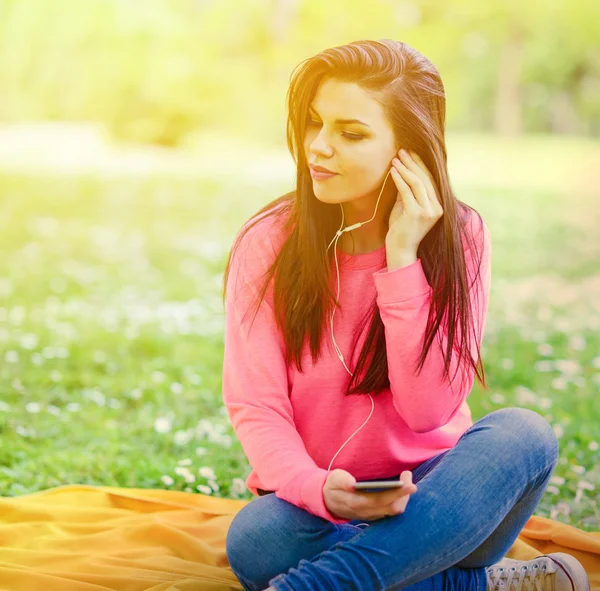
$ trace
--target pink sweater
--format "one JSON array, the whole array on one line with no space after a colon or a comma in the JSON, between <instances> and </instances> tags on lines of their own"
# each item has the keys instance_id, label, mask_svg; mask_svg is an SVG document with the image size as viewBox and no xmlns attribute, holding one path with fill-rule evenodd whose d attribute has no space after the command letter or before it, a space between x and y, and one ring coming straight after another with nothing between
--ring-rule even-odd
<instances>
[{"instance_id":1,"label":"pink sweater","mask_svg":"<svg viewBox=\"0 0 600 591\"><path fill-rule=\"evenodd\" d=\"M242 318L258 293L257 286L283 241L274 217L264 218L245 235L232 261L227 287L225 337L222 382L223 399L233 427L253 470L246 479L247 488L255 495L258 488L275 491L276 496L335 524L351 521L331 515L324 502L323 489L331 460L347 439L364 423L373 408L368 395L343 396L349 375L339 359L331 340L330 313L323 334L322 356L314 365L306 342L303 354L303 373L285 365L283 338L275 325L272 281L250 330L254 307ZM473 422L467 400L474 382L474 369L460 370L452 384L441 380L446 338L440 351L436 335L419 377L411 370L422 348L432 293L419 259L407 267L387 271L385 246L373 252L351 256L338 250L341 308L334 313L334 336L349 369L353 372L368 329L366 325L351 360L349 347L365 310L376 300L384 326L391 388L375 396L373 415L336 456L330 470L341 468L351 473L358 481L396 476L405 470L413 470L429 458L453 447ZM491 238L487 224L481 229L478 217L471 213L471 231L480 245L483 232L484 250L477 298L473 287L471 297L480 346L482 340L491 284ZM467 266L471 285L476 260L466 248ZM332 261L332 281L337 294L336 262ZM450 367L451 378L456 368L456 354ZM472 355L477 360L477 349L472 346Z\"/></svg>"}]
</instances>

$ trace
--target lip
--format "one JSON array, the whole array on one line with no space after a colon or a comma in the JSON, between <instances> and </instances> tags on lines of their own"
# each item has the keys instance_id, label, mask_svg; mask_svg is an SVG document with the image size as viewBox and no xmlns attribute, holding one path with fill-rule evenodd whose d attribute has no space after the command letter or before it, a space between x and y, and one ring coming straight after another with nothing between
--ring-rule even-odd
<instances>
[{"instance_id":1,"label":"lip","mask_svg":"<svg viewBox=\"0 0 600 591\"><path fill-rule=\"evenodd\" d=\"M318 165L310 164L309 167L317 172L320 172L330 174L337 174L334 171Z\"/></svg>"},{"instance_id":2,"label":"lip","mask_svg":"<svg viewBox=\"0 0 600 591\"><path fill-rule=\"evenodd\" d=\"M331 178L337 175L339 173L332 173L330 172L328 173L316 170L311 165L310 167L310 173L312 177L313 178L317 180L323 180Z\"/></svg>"}]
</instances>

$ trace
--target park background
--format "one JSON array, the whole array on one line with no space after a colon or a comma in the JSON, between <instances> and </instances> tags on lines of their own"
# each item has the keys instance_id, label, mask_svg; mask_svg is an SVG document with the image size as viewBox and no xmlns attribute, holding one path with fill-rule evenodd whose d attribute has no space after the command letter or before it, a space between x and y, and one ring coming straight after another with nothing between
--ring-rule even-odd
<instances>
[{"instance_id":1,"label":"park background","mask_svg":"<svg viewBox=\"0 0 600 591\"><path fill-rule=\"evenodd\" d=\"M221 396L224 320L222 277L229 250L241 224L268 202L295 187L295 165L285 146L285 95L291 72L299 62L325 48L361 39L391 38L407 42L431 59L442 75L446 91L448 160L452 185L460 199L477 208L489 226L493 240L492 289L482 353L490 391L484 393L477 381L469 398L474 420L501 407L520 406L535 410L551 421L560 443L560 461L536 513L590 531L598 531L600 489L600 4L595 0L547 0L475 2L468 0L374 0L363 2L304 0L52 0L0 0L0 496L16 496L70 483L179 490L220 497L251 499L244 482L250 468L228 419Z\"/></svg>"}]
</instances>

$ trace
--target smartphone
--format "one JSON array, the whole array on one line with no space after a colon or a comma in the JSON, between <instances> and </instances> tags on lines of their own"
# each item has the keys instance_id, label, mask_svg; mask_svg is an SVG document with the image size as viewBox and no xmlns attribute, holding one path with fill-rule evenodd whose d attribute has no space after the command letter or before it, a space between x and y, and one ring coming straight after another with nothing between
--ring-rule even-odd
<instances>
[{"instance_id":1,"label":"smartphone","mask_svg":"<svg viewBox=\"0 0 600 591\"><path fill-rule=\"evenodd\" d=\"M400 480L393 480L389 481L381 480L368 480L366 481L357 481L354 487L356 490L360 490L364 492L378 492L383 491L389 489L397 488L401 488L404 486L404 482Z\"/></svg>"}]
</instances>

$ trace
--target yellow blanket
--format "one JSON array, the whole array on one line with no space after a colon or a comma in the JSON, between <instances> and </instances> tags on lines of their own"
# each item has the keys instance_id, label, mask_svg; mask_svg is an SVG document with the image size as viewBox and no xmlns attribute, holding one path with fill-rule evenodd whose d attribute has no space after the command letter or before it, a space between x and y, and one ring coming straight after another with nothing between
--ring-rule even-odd
<instances>
[{"instance_id":1,"label":"yellow blanket","mask_svg":"<svg viewBox=\"0 0 600 591\"><path fill-rule=\"evenodd\" d=\"M0 589L15 591L97 591L108 590L131 591L209 591L244 590L229 567L225 551L226 532L236 512L250 501L218 498L206 495L156 489L117 488L103 486L66 485L19 497L0 497ZM574 555L587 569L593 591L600 591L600 532L589 533L553 520L532 515L507 557L526 560L541 554L560 551Z\"/></svg>"}]
</instances>

